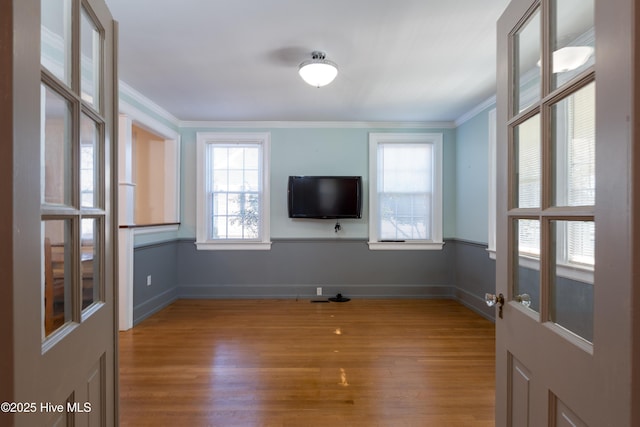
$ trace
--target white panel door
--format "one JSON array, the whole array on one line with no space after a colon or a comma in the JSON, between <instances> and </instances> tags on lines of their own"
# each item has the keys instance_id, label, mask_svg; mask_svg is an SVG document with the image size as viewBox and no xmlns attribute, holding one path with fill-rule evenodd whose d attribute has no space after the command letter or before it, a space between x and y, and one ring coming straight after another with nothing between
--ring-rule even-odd
<instances>
[{"instance_id":1,"label":"white panel door","mask_svg":"<svg viewBox=\"0 0 640 427\"><path fill-rule=\"evenodd\" d=\"M495 301L499 315L496 319L496 426L639 426L632 412L633 387L638 390L638 376L632 377L634 363L639 363L631 334L639 335L632 314L639 301L632 291L635 249L632 236L634 217L628 196L640 193L633 185L631 172L635 166L628 155L634 142L630 129L634 67L627 54L633 50L634 1L607 2L596 0L513 0L498 22L498 121L497 276Z\"/></svg>"}]
</instances>

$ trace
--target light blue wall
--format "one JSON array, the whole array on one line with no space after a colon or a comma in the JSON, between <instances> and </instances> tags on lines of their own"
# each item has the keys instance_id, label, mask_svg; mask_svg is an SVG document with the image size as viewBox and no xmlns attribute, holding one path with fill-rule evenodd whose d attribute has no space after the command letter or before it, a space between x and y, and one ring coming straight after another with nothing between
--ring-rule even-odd
<instances>
[{"instance_id":1,"label":"light blue wall","mask_svg":"<svg viewBox=\"0 0 640 427\"><path fill-rule=\"evenodd\" d=\"M490 106L456 128L456 184L455 188L456 210L456 238L479 243L488 243L488 195L489 181L488 158L488 143L489 137L488 112L496 106Z\"/></svg>"},{"instance_id":2,"label":"light blue wall","mask_svg":"<svg viewBox=\"0 0 640 427\"><path fill-rule=\"evenodd\" d=\"M365 132L361 129L276 129L271 131L272 141L271 160L271 238L304 238L308 237L321 238L367 238L368 204L368 147ZM289 175L347 175L363 177L363 215L362 219L341 220L342 230L339 235L334 232L335 220L288 219L286 194L287 180Z\"/></svg>"},{"instance_id":3,"label":"light blue wall","mask_svg":"<svg viewBox=\"0 0 640 427\"><path fill-rule=\"evenodd\" d=\"M334 128L300 126L261 128L244 127L240 128L180 128L136 99L121 91L120 99L180 133L181 137L181 225L179 231L147 234L136 237L135 245L172 240L176 238L195 238L195 150L196 132L203 131L271 132L272 144L271 163L271 238L327 238L366 239L368 235L368 133L373 132L442 132L444 137L443 216L445 238L455 238L480 243L488 243L488 112L496 106L490 106L456 128L409 129L397 128L365 128L348 125ZM330 220L292 220L287 217L286 206L286 180L289 175L306 175L362 175L365 188L365 196L363 202L363 218L358 220L341 220L342 232L337 236L334 232L334 222Z\"/></svg>"},{"instance_id":4,"label":"light blue wall","mask_svg":"<svg viewBox=\"0 0 640 427\"><path fill-rule=\"evenodd\" d=\"M443 184L444 188L443 207L444 237L454 237L456 228L455 185L456 154L455 129L386 129L345 127L337 128L319 128L297 127L293 126L285 128L244 128L240 129L218 128L185 128L181 130L182 151L181 226L178 234L180 238L194 238L196 221L196 133L221 131L228 132L262 132L267 131L271 133L271 235L272 239L325 238L368 239L368 190L369 186L368 167L368 136L370 132L437 132L443 134L444 146ZM334 231L335 220L293 220L288 218L286 196L287 178L291 175L362 175L364 184L363 219L340 220L343 230L337 236Z\"/></svg>"},{"instance_id":5,"label":"light blue wall","mask_svg":"<svg viewBox=\"0 0 640 427\"><path fill-rule=\"evenodd\" d=\"M145 234L136 237L136 245L182 238L195 238L195 150L196 132L204 131L270 132L272 140L271 155L271 238L327 238L366 239L368 235L368 133L373 132L442 132L444 137L443 217L445 238L456 238L481 243L487 243L488 177L488 113L494 106L489 107L456 128L411 129L367 128L346 126L333 128L319 127L300 127L248 128L180 128L125 93L120 93L120 99L181 133L181 225L178 232ZM286 206L286 180L289 175L323 175L362 175L364 185L363 218L358 220L341 220L342 230L338 236L334 231L334 222L330 220L292 220L287 217Z\"/></svg>"}]
</instances>

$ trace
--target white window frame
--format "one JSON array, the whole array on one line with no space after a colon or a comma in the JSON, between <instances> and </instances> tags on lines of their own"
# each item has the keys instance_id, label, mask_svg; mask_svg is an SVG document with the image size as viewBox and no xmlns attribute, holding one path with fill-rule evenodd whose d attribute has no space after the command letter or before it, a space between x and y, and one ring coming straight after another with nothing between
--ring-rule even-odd
<instances>
[{"instance_id":1,"label":"white window frame","mask_svg":"<svg viewBox=\"0 0 640 427\"><path fill-rule=\"evenodd\" d=\"M197 142L196 187L196 246L198 250L267 250L271 249L270 232L270 132L248 132L244 133L230 132L197 132L196 137ZM261 194L260 239L209 239L208 222L206 216L206 208L207 198L205 181L206 171L206 146L212 144L234 144L244 144L250 143L262 145L261 175L262 183Z\"/></svg>"},{"instance_id":2,"label":"white window frame","mask_svg":"<svg viewBox=\"0 0 640 427\"><path fill-rule=\"evenodd\" d=\"M369 239L368 244L370 250L441 250L443 246L442 197L443 133L369 133ZM411 143L419 143L432 144L433 148L433 175L432 179L433 185L431 222L432 238L427 240L407 240L399 242L382 242L379 236L378 229L378 145L394 143L402 144Z\"/></svg>"}]
</instances>

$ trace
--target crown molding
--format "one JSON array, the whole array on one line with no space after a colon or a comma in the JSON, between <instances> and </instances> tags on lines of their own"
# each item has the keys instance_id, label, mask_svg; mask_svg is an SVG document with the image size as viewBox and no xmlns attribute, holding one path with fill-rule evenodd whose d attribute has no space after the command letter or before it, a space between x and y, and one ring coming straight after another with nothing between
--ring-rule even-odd
<instances>
[{"instance_id":1,"label":"crown molding","mask_svg":"<svg viewBox=\"0 0 640 427\"><path fill-rule=\"evenodd\" d=\"M166 139L179 139L179 129L177 126L173 127L166 125L163 121L158 120L156 116L146 113L136 106L124 100L120 100L119 105L119 112L120 116L125 116L129 118L139 126Z\"/></svg>"},{"instance_id":2,"label":"crown molding","mask_svg":"<svg viewBox=\"0 0 640 427\"><path fill-rule=\"evenodd\" d=\"M433 122L404 122L350 121L179 121L179 128L344 128L387 129L451 129L455 128L455 123L451 121Z\"/></svg>"},{"instance_id":3,"label":"crown molding","mask_svg":"<svg viewBox=\"0 0 640 427\"><path fill-rule=\"evenodd\" d=\"M496 95L494 95L489 98L455 120L455 127L458 127L467 121L471 119L487 108L495 104L496 104Z\"/></svg>"},{"instance_id":4,"label":"crown molding","mask_svg":"<svg viewBox=\"0 0 640 427\"><path fill-rule=\"evenodd\" d=\"M457 122L451 121L428 121L424 122L412 121L188 121L180 120L124 82L119 80L119 91L156 115L180 129L185 128L288 128L329 128L374 129L453 129L457 126Z\"/></svg>"},{"instance_id":5,"label":"crown molding","mask_svg":"<svg viewBox=\"0 0 640 427\"><path fill-rule=\"evenodd\" d=\"M163 108L146 97L121 80L119 82L119 92L127 96L147 109L154 114L170 123L176 127L180 127L180 120L171 114Z\"/></svg>"}]
</instances>

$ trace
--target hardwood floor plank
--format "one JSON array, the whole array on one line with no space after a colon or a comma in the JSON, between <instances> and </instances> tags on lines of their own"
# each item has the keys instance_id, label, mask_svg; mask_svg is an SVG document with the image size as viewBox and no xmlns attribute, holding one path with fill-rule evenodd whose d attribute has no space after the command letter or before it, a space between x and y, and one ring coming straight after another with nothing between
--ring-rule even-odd
<instances>
[{"instance_id":1,"label":"hardwood floor plank","mask_svg":"<svg viewBox=\"0 0 640 427\"><path fill-rule=\"evenodd\" d=\"M386 426L494 426L495 354L494 325L456 302L445 300L353 300L347 303L318 304L303 300L180 300L128 331L120 333L120 420L122 426Z\"/></svg>"}]
</instances>

